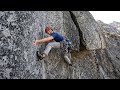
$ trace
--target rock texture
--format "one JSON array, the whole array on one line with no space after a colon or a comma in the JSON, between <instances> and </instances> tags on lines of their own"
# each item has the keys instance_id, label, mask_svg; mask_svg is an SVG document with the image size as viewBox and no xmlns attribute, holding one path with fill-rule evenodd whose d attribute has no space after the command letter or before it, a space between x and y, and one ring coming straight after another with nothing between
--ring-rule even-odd
<instances>
[{"instance_id":1,"label":"rock texture","mask_svg":"<svg viewBox=\"0 0 120 90\"><path fill-rule=\"evenodd\" d=\"M120 78L120 69L119 71L120 65L119 66L120 56L120 40L119 33L110 34L116 29L112 30L104 27L100 24L96 22L92 15L87 11L0 11L0 79L107 79ZM54 29L56 32L60 32L61 33L65 36L70 38L73 44L73 48L72 57L71 61L73 62L73 66L72 67L67 64L64 60L59 49L52 49L49 55L45 60L41 61L37 61L36 54L37 49L41 52L43 51L47 43L43 44L38 44L37 46L33 46L33 41L37 39L41 39L48 36L44 33L45 26L47 25L51 25Z\"/></svg>"},{"instance_id":2,"label":"rock texture","mask_svg":"<svg viewBox=\"0 0 120 90\"><path fill-rule=\"evenodd\" d=\"M103 22L99 20L97 21L100 26L104 29L106 29L102 31L105 32L106 32L114 34L120 35L120 32L115 22L109 24L103 23ZM115 23L115 26L114 24ZM119 24L118 23L118 25L119 25Z\"/></svg>"},{"instance_id":3,"label":"rock texture","mask_svg":"<svg viewBox=\"0 0 120 90\"><path fill-rule=\"evenodd\" d=\"M103 28L103 31L107 45L107 48L105 50L108 58L108 62L111 64L113 69L111 69L111 75L112 77L110 78L120 78L120 77L119 68L118 70L119 66L119 64L120 56L119 58L120 52L120 47L119 49L120 45L120 39L119 41L120 37L120 32L117 28L113 27L109 24L102 24L102 26L98 21L98 23L100 26L101 27ZM114 77L112 76L114 73Z\"/></svg>"},{"instance_id":4,"label":"rock texture","mask_svg":"<svg viewBox=\"0 0 120 90\"><path fill-rule=\"evenodd\" d=\"M110 23L110 25L118 29L119 31L120 29L120 22L112 21L114 22Z\"/></svg>"}]
</instances>

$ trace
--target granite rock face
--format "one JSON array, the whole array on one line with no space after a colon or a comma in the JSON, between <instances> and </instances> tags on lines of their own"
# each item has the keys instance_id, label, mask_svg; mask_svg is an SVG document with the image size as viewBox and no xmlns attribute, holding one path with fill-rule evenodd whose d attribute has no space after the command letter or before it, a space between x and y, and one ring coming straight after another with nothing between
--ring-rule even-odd
<instances>
[{"instance_id":1,"label":"granite rock face","mask_svg":"<svg viewBox=\"0 0 120 90\"><path fill-rule=\"evenodd\" d=\"M116 24L116 22L114 26L114 22L109 24L103 23L103 22L99 20L97 21L101 28L102 27L104 29L106 29L102 31L104 32L108 32L108 33L120 35L120 32ZM119 25L119 24L118 23L118 25Z\"/></svg>"},{"instance_id":2,"label":"granite rock face","mask_svg":"<svg viewBox=\"0 0 120 90\"><path fill-rule=\"evenodd\" d=\"M112 21L114 22L110 23L110 25L118 29L119 31L120 29L120 22Z\"/></svg>"},{"instance_id":3,"label":"granite rock face","mask_svg":"<svg viewBox=\"0 0 120 90\"><path fill-rule=\"evenodd\" d=\"M93 17L89 12L81 11L80 12L76 11L72 11L71 13L73 14L75 19L76 19L76 21L78 24L79 29L81 30L83 35L82 34L83 40L85 43L86 49L89 50L104 49L106 47L102 33L100 31L103 29L99 27L99 26L93 18Z\"/></svg>"},{"instance_id":4,"label":"granite rock face","mask_svg":"<svg viewBox=\"0 0 120 90\"><path fill-rule=\"evenodd\" d=\"M103 27L98 23L94 20L93 16L87 11L0 11L0 79L105 79L120 78L120 72L119 68L120 68L119 62L120 58L120 38L118 33L115 33L114 35L107 31L107 29ZM33 41L37 39L41 39L48 36L48 35L44 33L44 30L46 25L51 25L55 31L61 33L66 37L70 38L73 44L72 60L71 58L71 60L73 64L73 66L69 66L64 60L61 54L62 53L60 49L52 49L49 55L45 60L41 61L37 61L36 53L39 49L40 52L42 52L47 44L48 43L39 44L36 46L33 45Z\"/></svg>"}]
</instances>

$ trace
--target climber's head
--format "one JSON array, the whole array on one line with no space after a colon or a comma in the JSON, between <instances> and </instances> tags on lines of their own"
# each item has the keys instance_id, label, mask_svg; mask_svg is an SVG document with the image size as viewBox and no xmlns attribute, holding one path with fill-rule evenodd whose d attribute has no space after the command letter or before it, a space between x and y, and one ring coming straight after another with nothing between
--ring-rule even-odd
<instances>
[{"instance_id":1,"label":"climber's head","mask_svg":"<svg viewBox=\"0 0 120 90\"><path fill-rule=\"evenodd\" d=\"M51 26L47 26L45 29L45 32L48 34L52 34L53 32L53 30Z\"/></svg>"}]
</instances>

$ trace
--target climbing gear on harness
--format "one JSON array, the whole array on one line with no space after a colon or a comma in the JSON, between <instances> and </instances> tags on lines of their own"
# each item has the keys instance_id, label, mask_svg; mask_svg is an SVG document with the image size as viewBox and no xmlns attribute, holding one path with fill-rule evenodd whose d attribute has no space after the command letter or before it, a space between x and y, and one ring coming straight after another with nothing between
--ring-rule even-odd
<instances>
[{"instance_id":1,"label":"climbing gear on harness","mask_svg":"<svg viewBox=\"0 0 120 90\"><path fill-rule=\"evenodd\" d=\"M52 27L51 26L47 26L45 29L45 33L49 32L48 31L52 29Z\"/></svg>"},{"instance_id":2,"label":"climbing gear on harness","mask_svg":"<svg viewBox=\"0 0 120 90\"><path fill-rule=\"evenodd\" d=\"M68 52L71 52L72 50L72 44L70 40L71 39L66 39L66 41Z\"/></svg>"},{"instance_id":3,"label":"climbing gear on harness","mask_svg":"<svg viewBox=\"0 0 120 90\"><path fill-rule=\"evenodd\" d=\"M65 50L66 53L70 53L72 50L72 41L71 43L70 39L65 38L64 40L60 42L61 46L61 48Z\"/></svg>"}]
</instances>

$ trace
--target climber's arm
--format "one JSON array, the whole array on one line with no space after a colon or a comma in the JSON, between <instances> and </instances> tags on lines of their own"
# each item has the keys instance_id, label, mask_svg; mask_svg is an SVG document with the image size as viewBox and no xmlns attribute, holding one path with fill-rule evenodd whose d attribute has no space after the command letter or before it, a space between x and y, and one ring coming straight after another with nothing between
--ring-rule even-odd
<instances>
[{"instance_id":1,"label":"climber's arm","mask_svg":"<svg viewBox=\"0 0 120 90\"><path fill-rule=\"evenodd\" d=\"M40 43L42 43L50 41L54 39L55 38L51 36L40 40L36 40L33 44Z\"/></svg>"},{"instance_id":2,"label":"climber's arm","mask_svg":"<svg viewBox=\"0 0 120 90\"><path fill-rule=\"evenodd\" d=\"M37 40L37 43L42 43L50 41L54 39L52 36L39 40Z\"/></svg>"}]
</instances>

